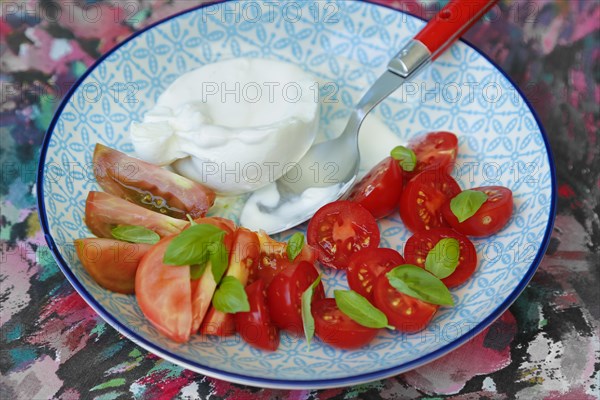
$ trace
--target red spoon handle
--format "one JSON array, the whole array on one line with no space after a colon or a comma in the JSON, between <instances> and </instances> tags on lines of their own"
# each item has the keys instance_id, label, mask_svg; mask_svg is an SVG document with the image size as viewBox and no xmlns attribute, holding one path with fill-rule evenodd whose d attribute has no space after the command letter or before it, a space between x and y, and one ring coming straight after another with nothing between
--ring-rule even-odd
<instances>
[{"instance_id":1,"label":"red spoon handle","mask_svg":"<svg viewBox=\"0 0 600 400\"><path fill-rule=\"evenodd\" d=\"M496 4L498 0L451 0L434 18L430 20L424 28L414 38L424 44L432 54L432 60L434 60L440 55L488 11Z\"/></svg>"}]
</instances>

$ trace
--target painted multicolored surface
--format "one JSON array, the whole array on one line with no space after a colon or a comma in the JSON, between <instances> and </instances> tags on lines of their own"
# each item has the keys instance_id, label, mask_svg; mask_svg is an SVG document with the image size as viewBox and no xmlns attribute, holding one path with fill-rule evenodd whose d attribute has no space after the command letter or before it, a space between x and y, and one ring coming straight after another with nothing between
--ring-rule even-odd
<instances>
[{"instance_id":1,"label":"painted multicolored surface","mask_svg":"<svg viewBox=\"0 0 600 400\"><path fill-rule=\"evenodd\" d=\"M191 1L159 2L64 2L2 1L0 25L1 83L0 161L2 170L0 290L0 399L91 398L267 398L461 398L588 399L599 398L600 318L598 271L600 264L600 147L598 131L600 92L600 3L596 1L505 1L489 15L488 22L476 25L466 37L498 63L524 91L546 127L555 156L559 181L558 214L550 248L531 284L512 307L484 333L456 351L428 365L398 377L351 388L292 392L242 387L192 373L145 352L103 322L73 290L58 269L43 239L35 207L34 181L42 136L62 95L94 60L139 28L194 5ZM383 2L429 18L438 7L437 2Z\"/></svg>"}]
</instances>

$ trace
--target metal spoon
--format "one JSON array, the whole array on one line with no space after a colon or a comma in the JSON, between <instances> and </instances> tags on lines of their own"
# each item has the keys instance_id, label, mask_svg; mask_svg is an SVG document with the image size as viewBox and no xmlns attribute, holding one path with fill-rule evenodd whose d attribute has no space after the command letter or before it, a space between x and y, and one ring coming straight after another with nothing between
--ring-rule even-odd
<instances>
[{"instance_id":1,"label":"metal spoon","mask_svg":"<svg viewBox=\"0 0 600 400\"><path fill-rule=\"evenodd\" d=\"M309 219L322 206L343 197L354 183L359 169L360 157L358 146L358 133L363 120L373 108L397 89L408 79L412 78L447 49L482 16L493 7L497 0L451 0L388 64L387 69L368 90L355 107L345 128L341 135L335 139L313 145L293 169L288 170L282 177L268 186L253 193L248 200L239 219L242 225L255 230L262 229L271 234L289 229Z\"/></svg>"}]
</instances>

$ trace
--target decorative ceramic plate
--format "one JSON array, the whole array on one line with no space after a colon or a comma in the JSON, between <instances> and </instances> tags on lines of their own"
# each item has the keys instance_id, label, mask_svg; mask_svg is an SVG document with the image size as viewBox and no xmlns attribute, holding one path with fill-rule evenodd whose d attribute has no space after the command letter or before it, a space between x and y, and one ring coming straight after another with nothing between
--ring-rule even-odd
<instances>
[{"instance_id":1,"label":"decorative ceramic plate","mask_svg":"<svg viewBox=\"0 0 600 400\"><path fill-rule=\"evenodd\" d=\"M101 58L78 82L61 105L47 133L41 153L38 182L39 210L46 238L62 271L81 296L115 329L149 351L199 373L234 382L263 387L290 388L320 388L350 385L392 376L424 364L460 346L495 320L516 298L534 274L548 244L554 217L555 181L553 164L546 137L527 101L505 75L487 58L465 42L458 42L416 80L409 83L375 109L369 132L361 132L361 151L366 157L364 167L389 151L390 140L400 145L416 135L435 130L450 130L459 134L459 159L454 174L462 188L498 184L509 187L514 193L515 211L507 227L492 238L475 241L480 261L478 269L471 279L453 292L456 307L441 308L429 328L418 334L405 335L385 330L368 346L356 351L340 351L315 339L308 352L306 340L282 334L280 349L272 353L261 352L246 344L237 335L229 338L196 337L186 344L177 344L160 335L145 319L133 296L116 294L100 288L85 271L73 251L73 240L91 236L83 221L86 193L99 189L91 169L93 148L97 142L134 154L127 132L131 121L140 121L161 93L178 76L201 65L233 57L257 57L283 60L302 66L321 83L321 134L327 138L340 131L359 96L384 70L389 59L425 24L420 19L371 3L342 1L335 3L292 2L292 6L231 2L198 8L173 17L141 31ZM410 235L396 214L380 222L382 246L401 249ZM330 296L335 288L346 288L345 272L325 269L323 281ZM231 207L216 207L213 213L235 218L240 206L234 200ZM291 231L279 236L284 240Z\"/></svg>"}]
</instances>

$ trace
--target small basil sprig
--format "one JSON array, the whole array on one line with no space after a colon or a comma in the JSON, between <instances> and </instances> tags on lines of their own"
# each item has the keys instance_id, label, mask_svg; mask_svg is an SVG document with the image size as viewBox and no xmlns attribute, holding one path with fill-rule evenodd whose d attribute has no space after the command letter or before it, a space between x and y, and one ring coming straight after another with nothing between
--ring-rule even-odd
<instances>
[{"instance_id":1,"label":"small basil sprig","mask_svg":"<svg viewBox=\"0 0 600 400\"><path fill-rule=\"evenodd\" d=\"M451 238L442 238L429 252L426 257L425 264L425 269L433 274L438 278L443 279L451 275L456 269L459 263L460 251L460 245L457 239Z\"/></svg>"},{"instance_id":2,"label":"small basil sprig","mask_svg":"<svg viewBox=\"0 0 600 400\"><path fill-rule=\"evenodd\" d=\"M386 274L389 281L390 285L400 292L410 296L432 304L441 305L454 305L452 297L449 291L442 281L427 271L414 265L406 264L397 267Z\"/></svg>"},{"instance_id":3,"label":"small basil sprig","mask_svg":"<svg viewBox=\"0 0 600 400\"><path fill-rule=\"evenodd\" d=\"M334 290L334 295L336 303L339 309L345 314L360 325L371 328L384 328L395 329L388 325L388 320L385 314L374 306L364 297L358 293L352 290Z\"/></svg>"},{"instance_id":4,"label":"small basil sprig","mask_svg":"<svg viewBox=\"0 0 600 400\"><path fill-rule=\"evenodd\" d=\"M303 293L301 297L301 314L303 325L303 327L308 346L308 350L310 350L310 344L315 332L315 326L314 319L312 315L311 306L314 290L319 283L321 279L321 274L315 280Z\"/></svg>"},{"instance_id":5,"label":"small basil sprig","mask_svg":"<svg viewBox=\"0 0 600 400\"><path fill-rule=\"evenodd\" d=\"M286 251L289 261L293 261L301 252L304 245L304 236L301 232L296 232L289 239L287 244Z\"/></svg>"},{"instance_id":6,"label":"small basil sprig","mask_svg":"<svg viewBox=\"0 0 600 400\"><path fill-rule=\"evenodd\" d=\"M118 225L111 229L111 234L115 239L133 243L148 244L155 244L160 240L160 236L155 232L147 228L141 226L123 225Z\"/></svg>"},{"instance_id":7,"label":"small basil sprig","mask_svg":"<svg viewBox=\"0 0 600 400\"><path fill-rule=\"evenodd\" d=\"M474 215L487 200L488 196L484 192L473 190L464 190L456 196L450 201L450 208L452 212L458 219L459 223L463 222Z\"/></svg>"},{"instance_id":8,"label":"small basil sprig","mask_svg":"<svg viewBox=\"0 0 600 400\"><path fill-rule=\"evenodd\" d=\"M216 290L213 296L212 303L215 309L222 312L227 313L247 312L250 311L250 307L244 287L239 280L232 276L225 276Z\"/></svg>"},{"instance_id":9,"label":"small basil sprig","mask_svg":"<svg viewBox=\"0 0 600 400\"><path fill-rule=\"evenodd\" d=\"M417 160L414 151L406 147L402 146L396 146L390 153L391 157L399 162L399 164L403 170L409 172L413 171L416 166Z\"/></svg>"},{"instance_id":10,"label":"small basil sprig","mask_svg":"<svg viewBox=\"0 0 600 400\"><path fill-rule=\"evenodd\" d=\"M210 256L210 250L215 248L215 244L223 241L225 233L224 231L210 224L197 224L190 227L182 232L171 241L168 246L163 259L164 264L182 266L182 265L203 264L207 262Z\"/></svg>"}]
</instances>

